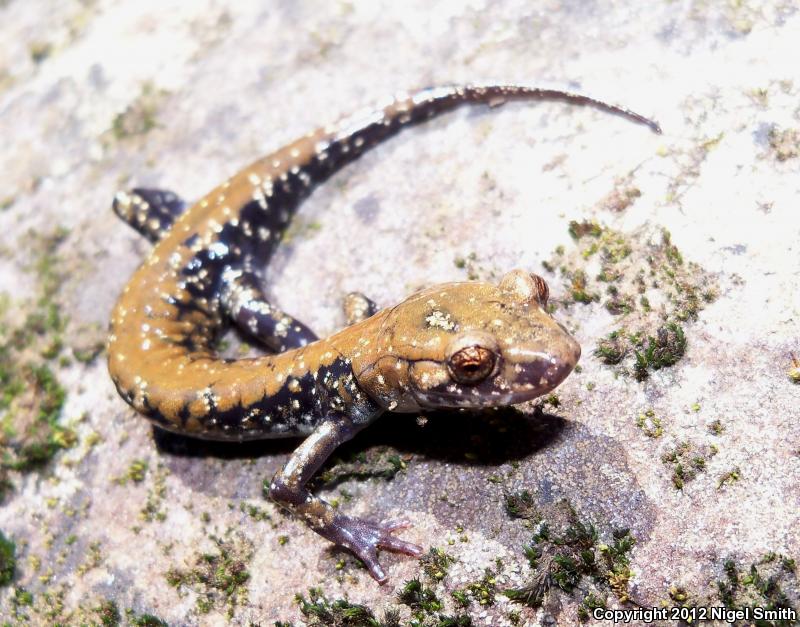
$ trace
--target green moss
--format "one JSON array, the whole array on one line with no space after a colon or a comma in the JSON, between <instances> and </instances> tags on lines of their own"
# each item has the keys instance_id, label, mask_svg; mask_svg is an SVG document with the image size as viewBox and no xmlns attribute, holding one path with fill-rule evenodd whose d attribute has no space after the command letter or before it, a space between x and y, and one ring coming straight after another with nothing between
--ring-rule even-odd
<instances>
[{"instance_id":1,"label":"green moss","mask_svg":"<svg viewBox=\"0 0 800 627\"><path fill-rule=\"evenodd\" d=\"M567 253L562 251L544 262L546 267L558 267L564 284L564 296L559 300L556 296L550 301L568 307L598 302L618 319L612 332L598 340L594 353L603 363L643 381L654 370L674 366L683 356L687 342L684 324L696 319L702 309L716 298L716 283L713 277L696 264L686 260L667 230L644 226L628 235L592 222L571 222L569 231L575 241L575 247ZM595 270L599 261L600 271Z\"/></svg>"},{"instance_id":2,"label":"green moss","mask_svg":"<svg viewBox=\"0 0 800 627\"><path fill-rule=\"evenodd\" d=\"M505 510L510 517L523 519L533 523L538 523L541 519L541 515L529 490L524 490L511 494L505 495Z\"/></svg>"},{"instance_id":3,"label":"green moss","mask_svg":"<svg viewBox=\"0 0 800 627\"><path fill-rule=\"evenodd\" d=\"M708 461L716 455L717 450L714 446L696 445L688 441L683 441L662 455L662 462L671 469L671 481L676 489L681 490L685 487L686 483L692 481L701 473L705 472Z\"/></svg>"},{"instance_id":4,"label":"green moss","mask_svg":"<svg viewBox=\"0 0 800 627\"><path fill-rule=\"evenodd\" d=\"M684 606L689 599L689 595L685 588L675 585L671 585L668 591L669 597L675 606Z\"/></svg>"},{"instance_id":5,"label":"green moss","mask_svg":"<svg viewBox=\"0 0 800 627\"><path fill-rule=\"evenodd\" d=\"M793 353L791 356L792 365L787 372L790 380L791 381L796 384L800 384L800 360L797 359Z\"/></svg>"},{"instance_id":6,"label":"green moss","mask_svg":"<svg viewBox=\"0 0 800 627\"><path fill-rule=\"evenodd\" d=\"M192 566L187 569L170 568L165 575L168 584L178 589L189 587L198 594L196 608L199 613L208 613L213 607L227 608L228 617L232 618L237 605L247 600L247 583L250 577L246 565L253 555L252 543L242 538L231 540L210 536L216 548L214 552L198 554L194 559Z\"/></svg>"},{"instance_id":7,"label":"green moss","mask_svg":"<svg viewBox=\"0 0 800 627\"><path fill-rule=\"evenodd\" d=\"M635 304L633 296L627 295L614 294L612 297L605 301L604 305L608 311L614 315L625 315L631 313L635 308Z\"/></svg>"},{"instance_id":8,"label":"green moss","mask_svg":"<svg viewBox=\"0 0 800 627\"><path fill-rule=\"evenodd\" d=\"M586 585L591 582L605 590L611 592L623 603L629 600L628 588L632 573L629 567L630 553L636 541L626 529L613 532L611 544L601 542L597 531L593 525L579 520L574 510L566 503L562 502L551 510L534 535L530 545L526 545L523 549L533 572L529 582L525 586L505 590L504 594L514 601L533 607L541 606L550 590L556 588L568 593L581 592L582 604L588 606L598 602L598 598Z\"/></svg>"},{"instance_id":9,"label":"green moss","mask_svg":"<svg viewBox=\"0 0 800 627\"><path fill-rule=\"evenodd\" d=\"M730 485L739 481L741 477L740 469L736 467L722 474L718 480L717 485L717 489L722 489L722 487L726 485Z\"/></svg>"},{"instance_id":10,"label":"green moss","mask_svg":"<svg viewBox=\"0 0 800 627\"><path fill-rule=\"evenodd\" d=\"M641 429L646 436L652 438L660 438L663 434L663 427L661 419L657 417L652 409L649 409L638 415L636 419L636 424L639 429Z\"/></svg>"},{"instance_id":11,"label":"green moss","mask_svg":"<svg viewBox=\"0 0 800 627\"><path fill-rule=\"evenodd\" d=\"M110 599L104 599L94 610L94 612L103 627L119 627L121 620L121 616L117 603Z\"/></svg>"},{"instance_id":12,"label":"green moss","mask_svg":"<svg viewBox=\"0 0 800 627\"><path fill-rule=\"evenodd\" d=\"M329 601L319 589L311 588L308 594L308 599L303 595L297 594L295 598L301 613L306 620L308 627L400 627L399 615L393 610L387 610L382 621L378 620L373 611L363 605L352 603L344 599Z\"/></svg>"},{"instance_id":13,"label":"green moss","mask_svg":"<svg viewBox=\"0 0 800 627\"><path fill-rule=\"evenodd\" d=\"M0 421L2 432L0 439L0 467L23 472L41 467L48 463L58 451L75 445L77 438L73 430L58 423L67 393L47 365L25 366L21 373L15 373L16 380L5 387L3 397L8 409ZM21 389L16 386L20 382L24 382Z\"/></svg>"},{"instance_id":14,"label":"green moss","mask_svg":"<svg viewBox=\"0 0 800 627\"><path fill-rule=\"evenodd\" d=\"M0 296L0 499L12 488L8 474L10 470L26 472L44 467L59 450L73 446L78 441L73 430L58 423L66 392L59 382L56 372L47 362L57 358L63 347L62 335L67 321L60 315L56 297L64 279L64 271L57 250L68 234L67 230L58 228L46 236L29 231L31 267L27 268L35 273L38 291L36 300L31 303L14 303L15 309L28 312L21 324L10 324L4 319L12 304L7 295Z\"/></svg>"},{"instance_id":15,"label":"green moss","mask_svg":"<svg viewBox=\"0 0 800 627\"><path fill-rule=\"evenodd\" d=\"M454 258L454 264L457 269L465 269L467 273L467 278L470 280L475 280L479 278L479 271L477 254L475 252L471 252L465 256L458 256Z\"/></svg>"},{"instance_id":16,"label":"green moss","mask_svg":"<svg viewBox=\"0 0 800 627\"><path fill-rule=\"evenodd\" d=\"M571 237L577 241L586 236L598 238L603 234L603 228L595 221L590 221L586 220L581 222L575 221L570 221L568 231Z\"/></svg>"},{"instance_id":17,"label":"green moss","mask_svg":"<svg viewBox=\"0 0 800 627\"><path fill-rule=\"evenodd\" d=\"M586 304L601 300L598 293L589 291L587 286L588 282L587 274L583 270L577 269L567 274L570 280L570 294L572 301Z\"/></svg>"},{"instance_id":18,"label":"green moss","mask_svg":"<svg viewBox=\"0 0 800 627\"><path fill-rule=\"evenodd\" d=\"M29 53L32 61L37 65L41 63L49 57L53 50L52 44L47 42L32 42L29 47Z\"/></svg>"},{"instance_id":19,"label":"green moss","mask_svg":"<svg viewBox=\"0 0 800 627\"><path fill-rule=\"evenodd\" d=\"M0 587L10 584L14 578L16 570L16 546L14 542L7 538L0 530Z\"/></svg>"},{"instance_id":20,"label":"green moss","mask_svg":"<svg viewBox=\"0 0 800 627\"><path fill-rule=\"evenodd\" d=\"M417 618L423 618L425 613L435 612L443 609L443 604L437 597L432 589L425 587L419 579L413 579L406 582L398 595L398 599L400 603L409 607Z\"/></svg>"},{"instance_id":21,"label":"green moss","mask_svg":"<svg viewBox=\"0 0 800 627\"><path fill-rule=\"evenodd\" d=\"M443 550L435 547L431 547L428 553L420 559L420 564L425 574L431 579L437 581L444 579L450 566L456 559Z\"/></svg>"},{"instance_id":22,"label":"green moss","mask_svg":"<svg viewBox=\"0 0 800 627\"><path fill-rule=\"evenodd\" d=\"M81 576L93 569L101 565L103 559L103 555L101 549L101 543L97 541L90 543L85 555L83 562L77 567L76 572Z\"/></svg>"},{"instance_id":23,"label":"green moss","mask_svg":"<svg viewBox=\"0 0 800 627\"><path fill-rule=\"evenodd\" d=\"M169 627L169 624L165 621L154 615L146 613L138 615L132 610L128 609L126 612L126 616L131 627Z\"/></svg>"},{"instance_id":24,"label":"green moss","mask_svg":"<svg viewBox=\"0 0 800 627\"><path fill-rule=\"evenodd\" d=\"M673 321L658 329L655 337L647 337L647 347L642 351L634 351L635 360L634 367L634 375L637 380L642 381L649 377L650 371L673 366L682 358L685 352L687 341L682 327Z\"/></svg>"},{"instance_id":25,"label":"green moss","mask_svg":"<svg viewBox=\"0 0 800 627\"><path fill-rule=\"evenodd\" d=\"M272 522L272 517L268 511L256 505L247 503L243 501L240 504L240 511L244 512L252 519L256 521L263 521ZM269 483L268 481L264 483L264 488L266 491L265 497L268 499Z\"/></svg>"},{"instance_id":26,"label":"green moss","mask_svg":"<svg viewBox=\"0 0 800 627\"><path fill-rule=\"evenodd\" d=\"M130 464L128 468L124 474L116 479L116 482L123 485L130 481L136 483L140 483L144 481L149 466L145 460L135 459Z\"/></svg>"},{"instance_id":27,"label":"green moss","mask_svg":"<svg viewBox=\"0 0 800 627\"><path fill-rule=\"evenodd\" d=\"M620 363L629 351L623 331L618 330L610 333L607 337L600 340L595 348L594 355L600 359L602 363L609 365L614 365Z\"/></svg>"},{"instance_id":28,"label":"green moss","mask_svg":"<svg viewBox=\"0 0 800 627\"><path fill-rule=\"evenodd\" d=\"M96 341L88 346L80 348L76 347L72 347L72 353L75 359L80 363L87 365L93 363L98 356L102 353L105 347L105 341Z\"/></svg>"},{"instance_id":29,"label":"green moss","mask_svg":"<svg viewBox=\"0 0 800 627\"><path fill-rule=\"evenodd\" d=\"M127 106L125 110L114 117L111 127L111 131L115 139L120 140L146 134L157 127L157 114L158 108L166 92L156 89L152 83L144 83L137 98Z\"/></svg>"},{"instance_id":30,"label":"green moss","mask_svg":"<svg viewBox=\"0 0 800 627\"><path fill-rule=\"evenodd\" d=\"M492 569L486 568L483 576L480 580L467 584L464 590L471 598L481 606L492 606L495 602L497 589L496 574Z\"/></svg>"},{"instance_id":31,"label":"green moss","mask_svg":"<svg viewBox=\"0 0 800 627\"><path fill-rule=\"evenodd\" d=\"M467 263L467 259L466 258L461 256L458 256L454 258L454 264L456 268L461 269L467 268L466 267Z\"/></svg>"},{"instance_id":32,"label":"green moss","mask_svg":"<svg viewBox=\"0 0 800 627\"><path fill-rule=\"evenodd\" d=\"M465 590L458 589L451 592L451 595L455 602L458 606L464 608L468 607L471 603L471 599Z\"/></svg>"},{"instance_id":33,"label":"green moss","mask_svg":"<svg viewBox=\"0 0 800 627\"><path fill-rule=\"evenodd\" d=\"M716 582L718 599L727 608L733 610L749 609L751 613L757 607L772 611L784 609L794 613L795 618L800 610L798 606L798 582L793 560L771 552L760 560L747 566L743 566L730 559L723 563L723 577ZM779 619L775 620L765 620L754 623L760 627L787 627L797 624L796 620Z\"/></svg>"},{"instance_id":34,"label":"green moss","mask_svg":"<svg viewBox=\"0 0 800 627\"><path fill-rule=\"evenodd\" d=\"M21 625L28 625L32 623L29 616L28 608L32 607L34 603L34 595L22 587L15 587L14 594L11 598L11 616Z\"/></svg>"},{"instance_id":35,"label":"green moss","mask_svg":"<svg viewBox=\"0 0 800 627\"><path fill-rule=\"evenodd\" d=\"M577 612L579 619L584 622L589 620L592 617L594 610L599 609L607 609L607 600L605 596L600 596L591 591L584 597L579 606Z\"/></svg>"},{"instance_id":36,"label":"green moss","mask_svg":"<svg viewBox=\"0 0 800 627\"><path fill-rule=\"evenodd\" d=\"M769 133L769 144L777 161L784 161L795 158L800 154L800 131L793 129L778 130L777 128L772 128Z\"/></svg>"},{"instance_id":37,"label":"green moss","mask_svg":"<svg viewBox=\"0 0 800 627\"><path fill-rule=\"evenodd\" d=\"M168 472L164 465L159 463L152 475L152 484L148 489L147 497L144 505L140 511L139 518L145 522L162 521L166 519L166 512L163 507L166 494L166 479Z\"/></svg>"}]
</instances>

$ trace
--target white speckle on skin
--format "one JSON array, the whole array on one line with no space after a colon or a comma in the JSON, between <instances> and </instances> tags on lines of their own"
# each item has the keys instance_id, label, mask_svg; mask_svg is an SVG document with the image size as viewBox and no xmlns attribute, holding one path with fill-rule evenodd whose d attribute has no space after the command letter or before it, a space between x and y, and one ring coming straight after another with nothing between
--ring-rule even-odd
<instances>
[{"instance_id":1,"label":"white speckle on skin","mask_svg":"<svg viewBox=\"0 0 800 627\"><path fill-rule=\"evenodd\" d=\"M451 331L455 329L457 325L452 321L450 314L437 309L435 310L424 319L429 327L437 327L449 331Z\"/></svg>"}]
</instances>

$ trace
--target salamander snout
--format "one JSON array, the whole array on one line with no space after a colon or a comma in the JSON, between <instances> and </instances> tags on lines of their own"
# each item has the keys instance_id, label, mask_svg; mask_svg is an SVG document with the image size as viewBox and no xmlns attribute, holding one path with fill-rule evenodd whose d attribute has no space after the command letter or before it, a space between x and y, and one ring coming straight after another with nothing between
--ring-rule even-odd
<instances>
[{"instance_id":1,"label":"salamander snout","mask_svg":"<svg viewBox=\"0 0 800 627\"><path fill-rule=\"evenodd\" d=\"M521 341L509 346L503 351L505 363L504 377L513 391L515 402L522 402L545 394L559 385L572 371L580 358L581 348L577 341L558 324L556 328L541 330L527 342Z\"/></svg>"},{"instance_id":2,"label":"salamander snout","mask_svg":"<svg viewBox=\"0 0 800 627\"><path fill-rule=\"evenodd\" d=\"M505 275L499 285L500 291L507 313L503 331L497 333L504 360L503 378L513 391L514 402L521 402L546 393L559 385L574 368L580 358L581 350L580 345L565 328L548 314L546 310L549 292L546 282L539 276L520 270L514 270Z\"/></svg>"}]
</instances>

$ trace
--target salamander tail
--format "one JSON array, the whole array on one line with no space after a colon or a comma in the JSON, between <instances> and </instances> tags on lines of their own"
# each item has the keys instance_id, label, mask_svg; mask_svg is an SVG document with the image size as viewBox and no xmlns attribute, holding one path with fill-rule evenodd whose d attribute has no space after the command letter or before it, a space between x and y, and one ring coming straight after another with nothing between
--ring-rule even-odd
<instances>
[{"instance_id":1,"label":"salamander tail","mask_svg":"<svg viewBox=\"0 0 800 627\"><path fill-rule=\"evenodd\" d=\"M570 104L588 106L620 116L645 125L657 134L662 132L659 124L655 121L631 110L584 94L552 88L515 84L495 84L475 85L448 85L424 89L411 93L406 101L400 100L404 107L415 109L419 117L429 117L434 114L451 109L462 103L484 103L490 106L498 106L510 100L552 100L565 102Z\"/></svg>"}]
</instances>

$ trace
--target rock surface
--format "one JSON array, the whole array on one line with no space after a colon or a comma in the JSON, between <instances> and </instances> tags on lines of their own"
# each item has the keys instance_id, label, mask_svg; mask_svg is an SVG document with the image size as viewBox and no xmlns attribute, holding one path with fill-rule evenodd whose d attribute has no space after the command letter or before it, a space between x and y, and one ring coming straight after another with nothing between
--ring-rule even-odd
<instances>
[{"instance_id":1,"label":"rock surface","mask_svg":"<svg viewBox=\"0 0 800 627\"><path fill-rule=\"evenodd\" d=\"M572 624L602 598L608 607L659 606L798 606L796 559L800 557L800 388L790 354L800 352L800 82L800 16L793 1L665 3L487 2L158 2L6 0L0 3L0 282L4 343L46 308L45 324L2 355L4 371L29 394L3 382L4 474L0 532L17 546L13 581L0 589L0 617L12 624L144 623L154 616L171 625L313 623L311 607L294 600L314 586L330 601L347 598L381 617L389 607L434 626L442 616L470 616L475 625ZM454 557L424 570L412 559L383 554L391 583L379 588L356 562L280 512L262 496L262 483L287 459L292 441L236 448L159 437L116 396L98 348L114 300L148 248L108 208L115 189L135 185L169 187L191 199L256 157L336 117L408 87L495 79L569 86L630 107L660 121L663 136L597 111L555 103L463 110L402 134L333 178L303 205L269 272L271 294L322 335L342 326L341 294L358 289L387 306L421 285L470 278L494 280L515 266L539 272L549 281L558 316L585 347L581 367L545 403L490 415L441 414L420 425L414 416L388 416L351 444L325 477L324 493L351 513L407 517L415 524L405 537ZM46 460L27 459L25 416L49 406ZM531 608L501 594L553 575L552 590ZM417 576L439 601L426 609L405 583ZM532 566L522 549L536 535L540 557ZM573 569L552 556L575 550ZM622 267L615 280L596 281L595 276ZM581 546L595 562L581 563Z\"/></svg>"}]
</instances>

